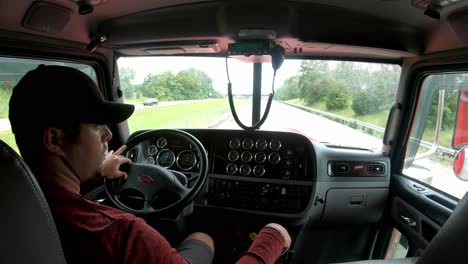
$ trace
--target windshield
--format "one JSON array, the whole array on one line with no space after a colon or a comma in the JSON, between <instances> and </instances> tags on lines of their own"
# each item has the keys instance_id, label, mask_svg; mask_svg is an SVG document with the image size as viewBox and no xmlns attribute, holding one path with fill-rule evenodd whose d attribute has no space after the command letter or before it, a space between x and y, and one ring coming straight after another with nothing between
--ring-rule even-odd
<instances>
[{"instance_id":1,"label":"windshield","mask_svg":"<svg viewBox=\"0 0 468 264\"><path fill-rule=\"evenodd\" d=\"M313 141L323 142L333 145L381 150L382 138L390 107L394 102L400 75L400 65L339 61L301 60L287 59L277 72L274 84L275 95L268 118L261 128L262 130L285 131L303 134ZM234 120L231 113L227 95L227 66L237 113L241 121L247 126L252 126L252 99L254 80L254 64L231 58L226 62L226 58L188 57L125 57L118 60L120 80L125 102L135 104L137 110L129 120L130 133L142 129L175 128L241 129ZM261 78L255 80L261 83L261 114L262 116L269 96L272 91L273 71L270 62L256 65L261 71Z\"/></svg>"}]
</instances>

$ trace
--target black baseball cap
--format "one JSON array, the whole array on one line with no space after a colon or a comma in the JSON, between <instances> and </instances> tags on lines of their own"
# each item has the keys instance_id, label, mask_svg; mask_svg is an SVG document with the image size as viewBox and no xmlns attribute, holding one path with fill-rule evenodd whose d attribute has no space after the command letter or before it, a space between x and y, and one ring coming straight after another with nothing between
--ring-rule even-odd
<instances>
[{"instance_id":1,"label":"black baseball cap","mask_svg":"<svg viewBox=\"0 0 468 264\"><path fill-rule=\"evenodd\" d=\"M93 80L83 72L77 69L63 66L49 65L51 66L39 65L36 69L29 71L19 82L13 89L9 105L9 117L13 133L33 127L50 127L73 123L114 124L119 123L131 116L134 111L134 105L105 101L102 95Z\"/></svg>"}]
</instances>

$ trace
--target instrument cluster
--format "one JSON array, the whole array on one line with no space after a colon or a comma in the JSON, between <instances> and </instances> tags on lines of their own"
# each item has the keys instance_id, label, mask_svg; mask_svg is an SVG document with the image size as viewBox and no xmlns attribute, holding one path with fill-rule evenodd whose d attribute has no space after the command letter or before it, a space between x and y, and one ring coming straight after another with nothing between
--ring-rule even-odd
<instances>
[{"instance_id":1,"label":"instrument cluster","mask_svg":"<svg viewBox=\"0 0 468 264\"><path fill-rule=\"evenodd\" d=\"M199 160L196 154L192 149L190 144L179 139L175 139L161 137L148 142L145 142L138 146L136 146L127 152L127 157L134 162L143 162L147 164L151 164L158 165L165 168L176 169L184 171L190 171L197 168Z\"/></svg>"}]
</instances>

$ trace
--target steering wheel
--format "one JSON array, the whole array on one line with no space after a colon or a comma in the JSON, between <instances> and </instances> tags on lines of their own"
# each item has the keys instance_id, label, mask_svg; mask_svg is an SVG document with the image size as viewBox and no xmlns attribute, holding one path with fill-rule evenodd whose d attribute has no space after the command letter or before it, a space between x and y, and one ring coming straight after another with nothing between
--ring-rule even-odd
<instances>
[{"instance_id":1,"label":"steering wheel","mask_svg":"<svg viewBox=\"0 0 468 264\"><path fill-rule=\"evenodd\" d=\"M181 210L191 203L200 192L206 181L208 173L208 158L206 150L200 142L192 135L181 130L163 129L143 132L129 139L127 143L127 148L123 155L128 157L127 153L137 151L136 156L130 157L134 162L122 165L120 169L126 172L128 176L126 180L121 178L110 180L105 179L105 188L107 195L114 204L120 209L127 212L135 214L162 214L176 210ZM198 175L191 177L191 180L195 178L195 183L191 186L187 186L187 178L183 173L154 164L147 164L144 157L147 153L143 149L148 142L152 142L160 138L168 139L167 144L177 149L183 151L189 149L194 154L198 168ZM128 205L130 199L139 200L139 207ZM162 150L168 150L163 147L157 152L161 153Z\"/></svg>"}]
</instances>

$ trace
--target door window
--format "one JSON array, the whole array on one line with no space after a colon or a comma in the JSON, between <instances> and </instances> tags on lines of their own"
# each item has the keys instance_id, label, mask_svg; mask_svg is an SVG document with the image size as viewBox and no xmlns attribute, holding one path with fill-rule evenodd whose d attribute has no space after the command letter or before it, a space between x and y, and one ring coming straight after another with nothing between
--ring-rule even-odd
<instances>
[{"instance_id":1,"label":"door window","mask_svg":"<svg viewBox=\"0 0 468 264\"><path fill-rule=\"evenodd\" d=\"M467 121L468 116L466 95L468 94L468 73L442 73L428 76L423 80L416 111L406 152L403 174L425 183L453 196L460 198L468 191L468 182L462 181L454 175L453 164L455 153L468 144L466 135L468 127L463 120Z\"/></svg>"}]
</instances>

